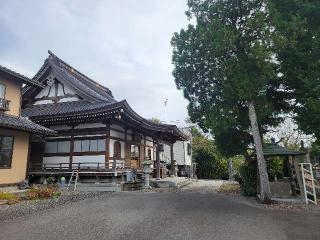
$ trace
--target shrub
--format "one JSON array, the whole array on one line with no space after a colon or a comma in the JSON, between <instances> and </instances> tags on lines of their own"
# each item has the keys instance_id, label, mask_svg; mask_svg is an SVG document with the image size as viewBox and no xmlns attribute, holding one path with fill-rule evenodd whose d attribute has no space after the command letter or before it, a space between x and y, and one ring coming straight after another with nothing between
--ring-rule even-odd
<instances>
[{"instance_id":1,"label":"shrub","mask_svg":"<svg viewBox=\"0 0 320 240\"><path fill-rule=\"evenodd\" d=\"M29 200L42 199L46 199L60 196L61 194L57 189L56 185L51 185L47 186L41 186L33 188L26 193L26 198Z\"/></svg>"},{"instance_id":2,"label":"shrub","mask_svg":"<svg viewBox=\"0 0 320 240\"><path fill-rule=\"evenodd\" d=\"M224 159L217 157L215 153L212 151L205 148L199 148L201 149L197 149L194 153L194 158L197 164L196 171L197 177L200 179L228 179L227 161Z\"/></svg>"},{"instance_id":3,"label":"shrub","mask_svg":"<svg viewBox=\"0 0 320 240\"><path fill-rule=\"evenodd\" d=\"M241 182L238 182L242 185L240 185L241 189L241 193L246 196L255 196L257 193L257 169L256 164L248 164L240 167L240 176Z\"/></svg>"},{"instance_id":4,"label":"shrub","mask_svg":"<svg viewBox=\"0 0 320 240\"><path fill-rule=\"evenodd\" d=\"M270 181L274 181L277 176L277 179L282 179L284 174L283 169L283 160L278 157L274 158L271 158L266 161L268 174Z\"/></svg>"},{"instance_id":5,"label":"shrub","mask_svg":"<svg viewBox=\"0 0 320 240\"><path fill-rule=\"evenodd\" d=\"M27 198L25 199L31 200L35 200L39 198L38 195L37 191L33 189L29 190L28 193L27 191L25 197Z\"/></svg>"}]
</instances>

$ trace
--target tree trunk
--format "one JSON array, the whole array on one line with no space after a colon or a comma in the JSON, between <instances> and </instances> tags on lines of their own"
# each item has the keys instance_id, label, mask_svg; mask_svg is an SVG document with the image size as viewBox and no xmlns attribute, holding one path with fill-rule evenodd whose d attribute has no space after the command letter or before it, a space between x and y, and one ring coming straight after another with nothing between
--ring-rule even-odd
<instances>
[{"instance_id":1,"label":"tree trunk","mask_svg":"<svg viewBox=\"0 0 320 240\"><path fill-rule=\"evenodd\" d=\"M231 158L230 158L226 161L228 161L228 169L229 179L230 181L234 181L234 173L233 166L233 162Z\"/></svg>"},{"instance_id":2,"label":"tree trunk","mask_svg":"<svg viewBox=\"0 0 320 240\"><path fill-rule=\"evenodd\" d=\"M269 181L267 170L266 163L263 152L262 143L258 126L254 103L255 102L251 101L248 103L249 113L249 117L251 125L253 137L254 140L257 157L257 164L259 175L260 196L260 200L264 203L270 203L271 201L271 195Z\"/></svg>"}]
</instances>

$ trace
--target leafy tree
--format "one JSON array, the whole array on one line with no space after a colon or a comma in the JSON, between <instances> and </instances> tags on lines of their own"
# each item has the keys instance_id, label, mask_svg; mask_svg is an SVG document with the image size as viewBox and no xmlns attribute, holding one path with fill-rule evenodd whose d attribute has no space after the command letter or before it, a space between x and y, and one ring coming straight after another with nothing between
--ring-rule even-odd
<instances>
[{"instance_id":1,"label":"leafy tree","mask_svg":"<svg viewBox=\"0 0 320 240\"><path fill-rule=\"evenodd\" d=\"M193 139L192 144L193 158L197 164L196 173L198 178L203 179L227 179L228 177L227 160L222 157L219 153L216 148L213 140L208 138L204 135L196 128L192 128L192 133Z\"/></svg>"},{"instance_id":2,"label":"leafy tree","mask_svg":"<svg viewBox=\"0 0 320 240\"><path fill-rule=\"evenodd\" d=\"M159 118L153 117L150 119L148 120L154 123L160 124L161 122L161 120Z\"/></svg>"},{"instance_id":3,"label":"leafy tree","mask_svg":"<svg viewBox=\"0 0 320 240\"><path fill-rule=\"evenodd\" d=\"M320 44L320 0L270 0L271 4L271 8L272 18L274 22L276 31L281 34L283 45L280 45L277 50L277 58L280 64L280 70L282 74L282 82L285 82L290 88L294 94L294 110L299 127L307 134L314 134L319 140L320 136Z\"/></svg>"},{"instance_id":4,"label":"leafy tree","mask_svg":"<svg viewBox=\"0 0 320 240\"><path fill-rule=\"evenodd\" d=\"M194 19L195 23L189 25L186 29L182 29L179 33L175 33L172 39L173 51L173 63L175 67L173 73L178 89L182 89L185 97L190 101L188 109L191 120L198 123L201 128L211 131L214 135L218 146L223 149L222 153L232 155L246 152L249 145L254 141L259 173L260 197L263 202L270 202L271 194L265 160L263 154L261 139L261 133L265 132L268 126L276 126L282 120L279 114L289 110L289 106L286 100L289 97L284 85L279 80L279 66L275 59L275 43L281 43L281 36L272 28L269 12L269 6L267 0L218 0L214 1L206 0L189 0L187 16Z\"/></svg>"}]
</instances>

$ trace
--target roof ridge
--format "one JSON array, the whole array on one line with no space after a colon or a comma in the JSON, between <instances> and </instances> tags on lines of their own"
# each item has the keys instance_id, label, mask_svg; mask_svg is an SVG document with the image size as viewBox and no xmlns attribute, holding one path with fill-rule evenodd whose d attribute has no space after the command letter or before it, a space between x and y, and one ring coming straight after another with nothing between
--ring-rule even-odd
<instances>
[{"instance_id":1,"label":"roof ridge","mask_svg":"<svg viewBox=\"0 0 320 240\"><path fill-rule=\"evenodd\" d=\"M72 72L88 81L89 83L93 84L98 87L105 91L112 96L112 91L110 89L95 81L84 74L80 72L80 71L73 67L69 64L64 61L52 52L53 51L48 50L49 55L53 58L57 60L59 62L65 65Z\"/></svg>"},{"instance_id":2,"label":"roof ridge","mask_svg":"<svg viewBox=\"0 0 320 240\"><path fill-rule=\"evenodd\" d=\"M24 75L17 72L6 67L2 65L0 65L0 70L1 70L13 76L33 85L36 85L40 87L44 87L41 83L37 82L32 79L29 78Z\"/></svg>"}]
</instances>

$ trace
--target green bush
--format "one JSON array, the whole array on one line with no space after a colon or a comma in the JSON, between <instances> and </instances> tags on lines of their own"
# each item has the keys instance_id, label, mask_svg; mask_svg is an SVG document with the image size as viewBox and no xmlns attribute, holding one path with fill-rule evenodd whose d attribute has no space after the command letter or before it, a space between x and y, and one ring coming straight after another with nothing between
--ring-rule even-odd
<instances>
[{"instance_id":1,"label":"green bush","mask_svg":"<svg viewBox=\"0 0 320 240\"><path fill-rule=\"evenodd\" d=\"M213 151L211 151L206 148L199 148L201 149L197 149L194 153L194 158L197 164L196 173L198 178L201 179L228 179L227 161L225 159L219 158L215 155Z\"/></svg>"},{"instance_id":2,"label":"green bush","mask_svg":"<svg viewBox=\"0 0 320 240\"><path fill-rule=\"evenodd\" d=\"M256 196L257 192L257 169L256 165L252 164L248 164L240 167L240 182L239 180L242 195L247 196Z\"/></svg>"},{"instance_id":3,"label":"green bush","mask_svg":"<svg viewBox=\"0 0 320 240\"><path fill-rule=\"evenodd\" d=\"M273 157L275 158L271 158L266 161L267 165L267 169L269 178L270 181L274 181L276 176L278 178L276 179L281 179L284 177L283 166L283 159L282 159L278 157Z\"/></svg>"}]
</instances>

